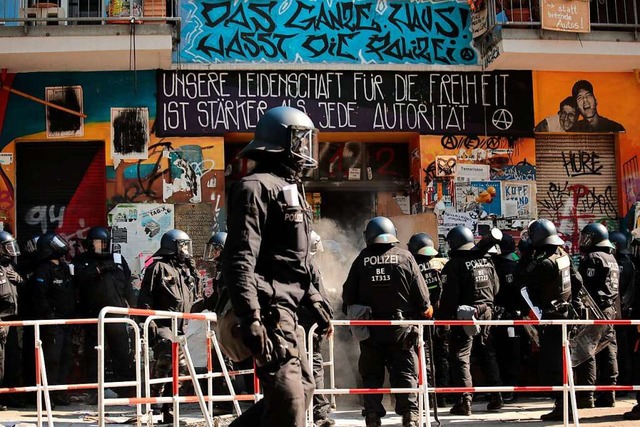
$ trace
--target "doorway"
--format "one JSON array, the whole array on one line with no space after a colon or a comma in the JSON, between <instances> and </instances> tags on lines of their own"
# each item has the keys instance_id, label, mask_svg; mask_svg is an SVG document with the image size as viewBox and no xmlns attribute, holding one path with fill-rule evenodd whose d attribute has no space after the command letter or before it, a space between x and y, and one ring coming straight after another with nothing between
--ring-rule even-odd
<instances>
[{"instance_id":1,"label":"doorway","mask_svg":"<svg viewBox=\"0 0 640 427\"><path fill-rule=\"evenodd\" d=\"M22 243L33 236L51 232L59 233L69 241L73 256L75 248L84 237L90 227L106 225L106 171L104 142L100 141L76 142L20 142L16 144L16 223L18 242Z\"/></svg>"},{"instance_id":2,"label":"doorway","mask_svg":"<svg viewBox=\"0 0 640 427\"><path fill-rule=\"evenodd\" d=\"M335 224L335 230L336 234L347 234L351 235L360 241L364 241L362 235L366 221L375 216L375 203L376 193L365 191L325 191L321 193L321 218L332 220Z\"/></svg>"}]
</instances>

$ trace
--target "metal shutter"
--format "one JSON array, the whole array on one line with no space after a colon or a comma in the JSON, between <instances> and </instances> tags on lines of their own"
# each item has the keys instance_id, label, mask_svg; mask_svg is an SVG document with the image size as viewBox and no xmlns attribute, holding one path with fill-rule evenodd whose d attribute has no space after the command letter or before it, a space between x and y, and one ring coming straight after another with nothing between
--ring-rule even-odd
<instances>
[{"instance_id":1,"label":"metal shutter","mask_svg":"<svg viewBox=\"0 0 640 427\"><path fill-rule=\"evenodd\" d=\"M537 205L539 218L545 218L553 220L572 254L578 252L579 232L586 224L596 221L615 227L618 216L618 192L616 176L615 149L615 136L600 134L554 134L550 135L536 135Z\"/></svg>"}]
</instances>

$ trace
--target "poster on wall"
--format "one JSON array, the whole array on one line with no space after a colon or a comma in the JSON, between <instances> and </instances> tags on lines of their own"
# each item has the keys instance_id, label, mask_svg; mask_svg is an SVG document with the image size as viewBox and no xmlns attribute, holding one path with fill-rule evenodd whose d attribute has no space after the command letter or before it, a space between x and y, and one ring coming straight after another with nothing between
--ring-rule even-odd
<instances>
[{"instance_id":1,"label":"poster on wall","mask_svg":"<svg viewBox=\"0 0 640 427\"><path fill-rule=\"evenodd\" d=\"M541 23L542 29L562 32L585 33L590 33L590 0L541 0Z\"/></svg>"},{"instance_id":2,"label":"poster on wall","mask_svg":"<svg viewBox=\"0 0 640 427\"><path fill-rule=\"evenodd\" d=\"M114 167L122 159L148 159L149 131L149 115L148 108L144 107L136 107L134 108L111 108L111 156L114 161Z\"/></svg>"},{"instance_id":3,"label":"poster on wall","mask_svg":"<svg viewBox=\"0 0 640 427\"><path fill-rule=\"evenodd\" d=\"M502 216L501 193L501 181L472 181L468 183L456 183L456 209L460 212L475 212L479 218L483 218L489 215Z\"/></svg>"},{"instance_id":4,"label":"poster on wall","mask_svg":"<svg viewBox=\"0 0 640 427\"><path fill-rule=\"evenodd\" d=\"M132 204L118 204L107 215L108 223L112 228L112 237L114 252L118 252L127 260L133 276L139 279L134 281L134 287L142 279L141 274L149 259L159 248L162 235L166 232L174 228L174 205L170 204L144 203L136 203Z\"/></svg>"},{"instance_id":5,"label":"poster on wall","mask_svg":"<svg viewBox=\"0 0 640 427\"><path fill-rule=\"evenodd\" d=\"M46 133L48 138L73 137L80 137L84 136L84 118L46 105ZM46 101L66 108L81 113L83 112L83 91L81 86L57 86L55 87L46 87L45 92Z\"/></svg>"},{"instance_id":6,"label":"poster on wall","mask_svg":"<svg viewBox=\"0 0 640 427\"><path fill-rule=\"evenodd\" d=\"M504 209L503 216L506 218L517 218L523 220L532 219L535 217L536 211L534 203L535 199L535 183L518 181L502 181L503 191L503 201Z\"/></svg>"}]
</instances>

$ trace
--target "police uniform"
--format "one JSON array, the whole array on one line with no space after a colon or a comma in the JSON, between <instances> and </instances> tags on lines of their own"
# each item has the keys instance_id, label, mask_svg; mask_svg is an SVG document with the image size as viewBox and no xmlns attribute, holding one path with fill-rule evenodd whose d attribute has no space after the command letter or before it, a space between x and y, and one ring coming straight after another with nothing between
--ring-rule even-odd
<instances>
[{"instance_id":1,"label":"police uniform","mask_svg":"<svg viewBox=\"0 0 640 427\"><path fill-rule=\"evenodd\" d=\"M232 305L239 319L253 319L262 322L267 334L274 345L274 353L266 356L256 371L266 396L236 420L233 425L261 426L304 425L305 411L312 399L314 382L308 366L303 344L297 334L297 309L302 304L309 306L316 302L322 302L322 298L311 284L312 279L309 253L310 217L305 201L297 190L296 170L275 162L259 163L253 173L243 178L232 187L228 211L228 234L223 253L223 274Z\"/></svg>"},{"instance_id":2,"label":"police uniform","mask_svg":"<svg viewBox=\"0 0 640 427\"><path fill-rule=\"evenodd\" d=\"M97 318L103 307L110 306L127 308L135 306L130 270L126 261L120 254L109 254L101 256L89 252L85 252L76 256L73 261L74 269L74 277L78 291L79 301L79 313L82 317ZM112 362L112 367L116 381L127 381L135 378L134 363L134 357L130 342L130 338L127 325L123 323L105 324L105 339ZM97 329L95 325L88 325L85 329L85 348L87 376L88 382L95 382L97 378L97 355L95 348L97 341Z\"/></svg>"},{"instance_id":3,"label":"police uniform","mask_svg":"<svg viewBox=\"0 0 640 427\"><path fill-rule=\"evenodd\" d=\"M606 250L597 249L586 254L580 262L579 271L582 277L585 287L603 313L606 319L611 320L616 319L616 302L618 297L619 279L619 268L615 257ZM601 351L576 367L576 383L582 385L615 385L618 376L616 335L613 325L605 325L599 339L597 347L605 346ZM614 392L601 392L600 396L596 402L596 406L613 406L614 398ZM593 392L580 393L580 402L590 407L593 397Z\"/></svg>"},{"instance_id":4,"label":"police uniform","mask_svg":"<svg viewBox=\"0 0 640 427\"><path fill-rule=\"evenodd\" d=\"M439 310L435 313L439 319L456 319L458 307L464 305L474 307L476 311L476 319L481 320L491 320L494 299L499 289L499 282L495 268L491 260L483 255L481 251L464 251L451 251L449 260L442 270L443 291ZM479 353L488 385L500 385L500 379L494 347L488 339L488 327L482 326L479 334L474 337L467 334L463 327L451 327L450 348L451 381L453 386L460 387L472 387L472 382L470 367L470 360L472 348L476 348ZM460 401L452 410L470 404L472 397L471 393L464 393ZM491 406L502 407L502 400L499 394L492 395Z\"/></svg>"},{"instance_id":5,"label":"police uniform","mask_svg":"<svg viewBox=\"0 0 640 427\"><path fill-rule=\"evenodd\" d=\"M3 325L0 329L0 387L14 387L19 385L17 375L20 357L16 327L11 328ZM18 289L22 288L23 280L21 276L17 273L13 264L3 259L0 263L0 320L4 321L15 320L18 313ZM33 346L26 351L33 354ZM30 369L35 367L31 364Z\"/></svg>"},{"instance_id":6,"label":"police uniform","mask_svg":"<svg viewBox=\"0 0 640 427\"><path fill-rule=\"evenodd\" d=\"M176 255L154 257L153 261L145 270L137 303L138 308L154 310L189 313L194 301L200 295L201 289L200 277L192 258L181 262ZM157 319L153 321L157 327L155 337L151 337L155 361L151 371L151 378L165 378L170 376L172 368L171 344L173 335L171 327L172 319ZM165 383L151 385L151 392L153 396L172 396L171 387L165 387ZM177 319L178 334L183 334L184 319ZM167 414L170 409L169 404L163 404L162 409L165 413L165 422L167 422ZM181 367L185 367L185 363L181 363ZM156 407L156 412L160 408Z\"/></svg>"},{"instance_id":7,"label":"police uniform","mask_svg":"<svg viewBox=\"0 0 640 427\"><path fill-rule=\"evenodd\" d=\"M617 383L620 385L633 385L633 357L634 349L637 339L637 329L633 326L620 325L615 327L618 352L618 361L619 375ZM636 274L635 267L631 258L628 254L617 252L615 257L619 267L619 296L621 312L617 314L624 319L633 319L633 306L636 292L635 287Z\"/></svg>"},{"instance_id":8,"label":"police uniform","mask_svg":"<svg viewBox=\"0 0 640 427\"><path fill-rule=\"evenodd\" d=\"M430 384L434 385L433 378L435 373L435 387L447 387L450 385L449 364L449 327L438 327L435 333L431 335L434 353L433 355L435 372L428 371ZM442 293L442 287L441 272L445 264L442 259L435 259L432 257L414 254L414 257L423 276L429 292L430 302L433 307L438 307ZM439 395L438 405L443 407L447 405L444 397ZM427 358L433 357L428 350L425 354ZM425 361L430 368L430 359Z\"/></svg>"},{"instance_id":9,"label":"police uniform","mask_svg":"<svg viewBox=\"0 0 640 427\"><path fill-rule=\"evenodd\" d=\"M353 263L343 287L343 312L347 314L347 307L355 304L370 307L373 320L384 320L418 319L430 306L428 290L418 266L410 252L389 244L373 244L362 250ZM384 367L388 369L391 388L417 388L417 359L415 349L402 345L409 330L405 326L370 327L370 338L360 342L359 370L364 388L382 388L384 380ZM395 402L395 412L404 418L418 414L417 394L397 394ZM363 416L367 417L372 414L382 417L386 414L381 394L365 394L363 398L364 402Z\"/></svg>"},{"instance_id":10,"label":"police uniform","mask_svg":"<svg viewBox=\"0 0 640 427\"><path fill-rule=\"evenodd\" d=\"M32 282L34 313L37 319L69 319L76 317L76 291L69 268L68 264L61 260L57 264L50 260L45 260L39 264L32 278ZM65 384L73 363L72 344L72 325L54 325L42 328L42 343L45 359L49 384Z\"/></svg>"},{"instance_id":11,"label":"police uniform","mask_svg":"<svg viewBox=\"0 0 640 427\"><path fill-rule=\"evenodd\" d=\"M566 252L559 246L546 246L535 251L523 261L521 268L522 272L521 277L533 304L542 311L542 319L566 319L569 315L569 310L557 309L561 306L552 304L553 301L568 303L572 300L572 290L582 286L580 276L572 268L570 259ZM562 336L561 328L557 326L541 326L539 331L540 349L540 357L539 362L541 382L545 385L561 385L563 377ZM556 392L556 408L560 408L562 403L561 397ZM554 415L561 414L560 410L554 411Z\"/></svg>"}]
</instances>

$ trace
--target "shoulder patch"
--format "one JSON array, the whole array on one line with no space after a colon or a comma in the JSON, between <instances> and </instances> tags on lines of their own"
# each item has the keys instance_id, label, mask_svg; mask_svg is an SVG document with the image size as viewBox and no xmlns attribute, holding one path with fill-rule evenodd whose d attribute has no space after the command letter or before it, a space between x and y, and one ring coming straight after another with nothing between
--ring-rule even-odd
<instances>
[{"instance_id":1,"label":"shoulder patch","mask_svg":"<svg viewBox=\"0 0 640 427\"><path fill-rule=\"evenodd\" d=\"M595 268L588 268L586 272L586 275L589 277L594 277L595 275Z\"/></svg>"}]
</instances>

